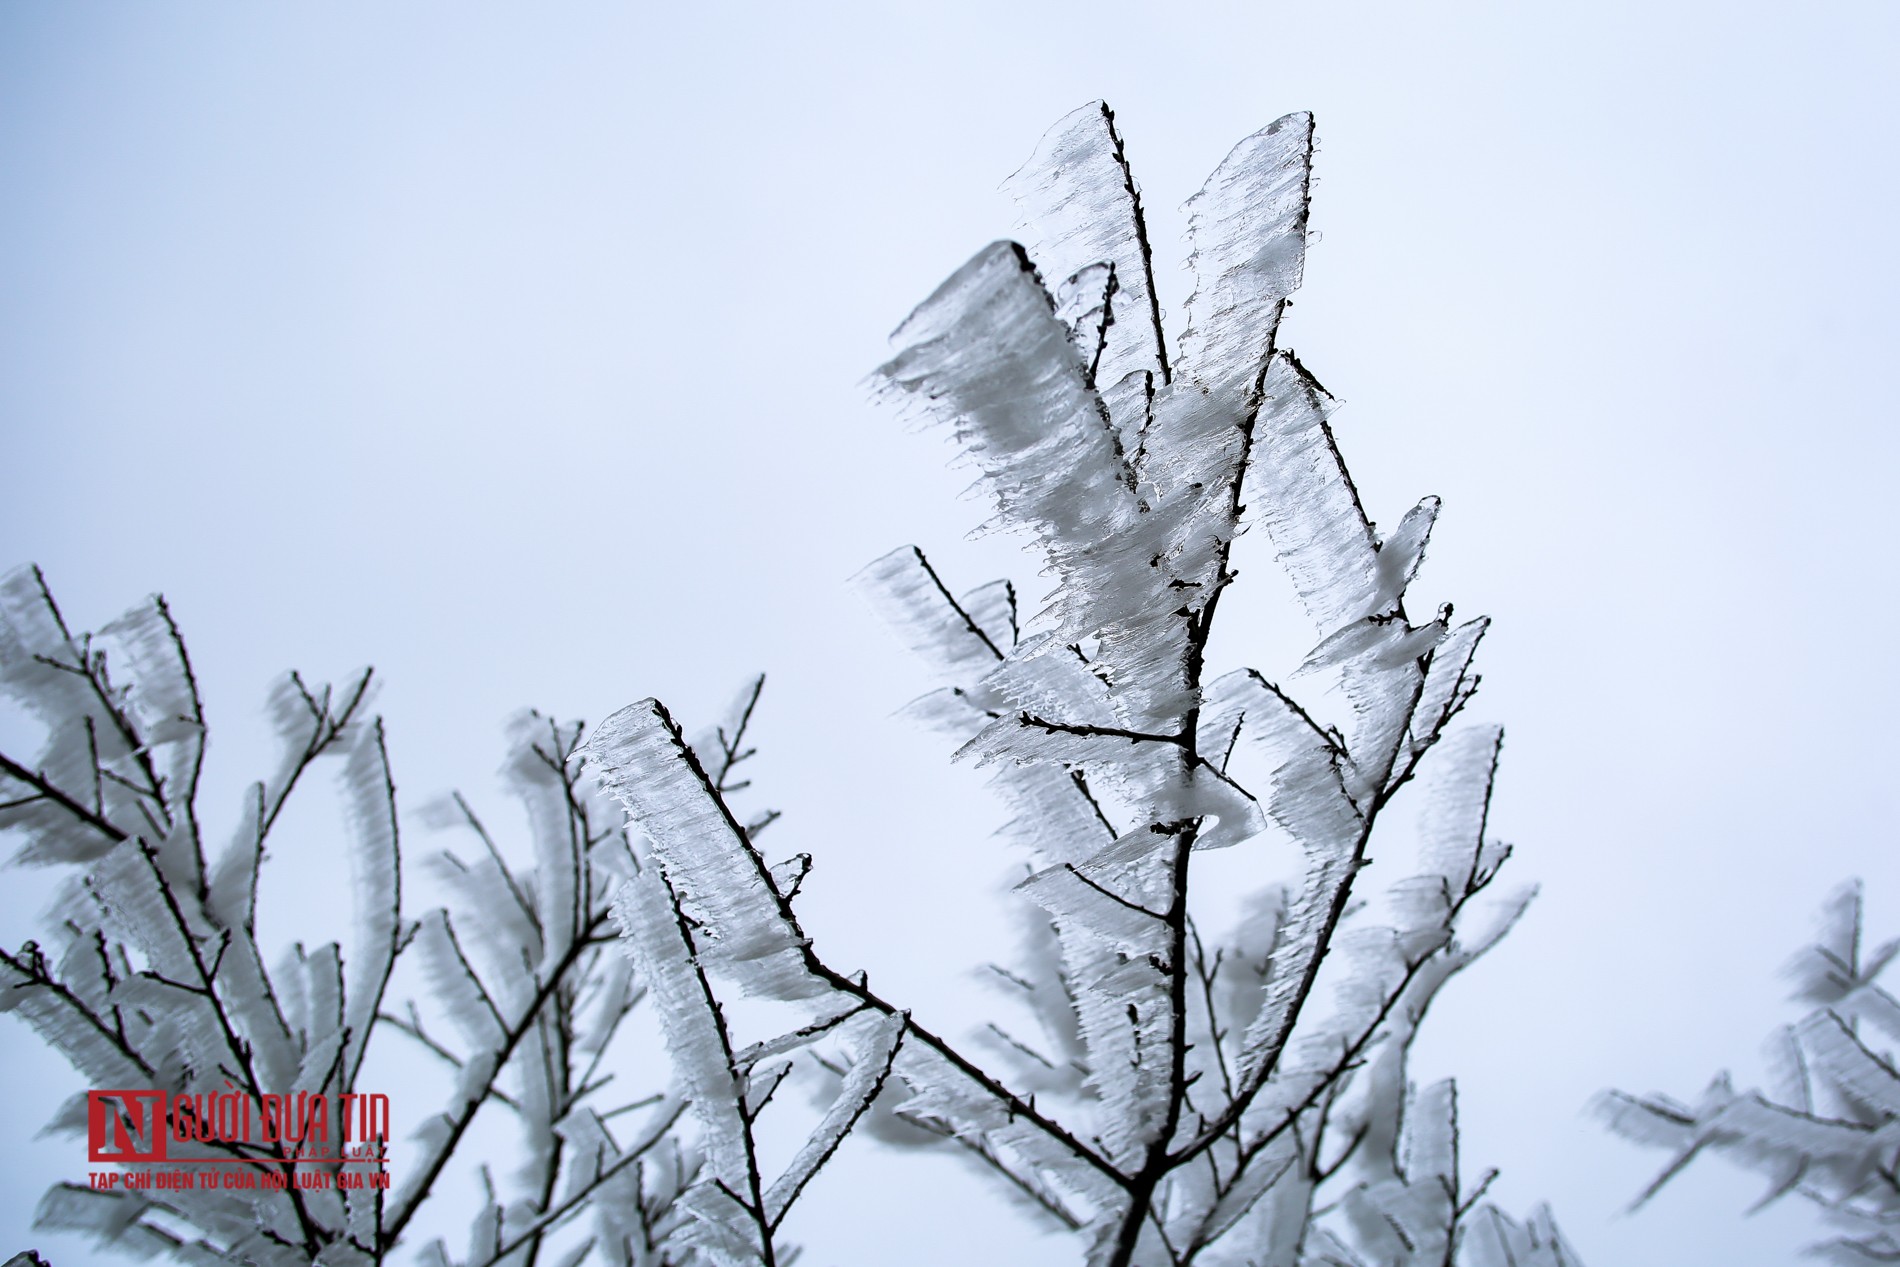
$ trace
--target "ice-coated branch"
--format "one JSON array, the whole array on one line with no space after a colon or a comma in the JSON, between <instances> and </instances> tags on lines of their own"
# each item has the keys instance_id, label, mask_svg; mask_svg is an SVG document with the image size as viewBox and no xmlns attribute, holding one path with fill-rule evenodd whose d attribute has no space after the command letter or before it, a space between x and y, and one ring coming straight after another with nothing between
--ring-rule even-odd
<instances>
[{"instance_id":1,"label":"ice-coated branch","mask_svg":"<svg viewBox=\"0 0 1900 1267\"><path fill-rule=\"evenodd\" d=\"M463 1061L464 1075L454 1104L442 1115L422 1153L424 1159L417 1176L391 1199L389 1217L379 1239L385 1247L392 1246L430 1193L434 1183L449 1162L483 1102L492 1093L492 1082L513 1055L517 1047L532 1031L569 970L584 952L587 944L576 939L546 978L539 981L526 1007L511 1021L498 1020L490 1046L475 1059ZM606 924L607 913L604 907L586 926L589 933Z\"/></svg>"},{"instance_id":2,"label":"ice-coated branch","mask_svg":"<svg viewBox=\"0 0 1900 1267\"><path fill-rule=\"evenodd\" d=\"M722 987L819 1011L865 1011L915 1045L919 1053L898 1065L900 1073L916 1060L932 1062L969 1085L1022 1128L1047 1134L1054 1148L1113 1179L1121 1178L1108 1162L1038 1111L1033 1101L1011 1092L961 1051L872 990L861 975L839 972L816 956L793 908L792 899L669 714L657 701L645 701L616 713L598 729L585 752L604 769L603 780L623 801L651 851L653 879L640 882L657 895L663 886L685 929L681 948L664 939L647 946L660 898L650 895L645 914L622 912L621 925L640 958L651 960L646 978L659 990L654 965L668 965L667 978L677 983L659 1003L676 1064L689 1070L721 1046L722 1021L690 1031L681 1016L697 998L709 1017L722 1017L717 1001ZM756 1224L762 1206L740 1204ZM687 989L687 969L697 984Z\"/></svg>"}]
</instances>

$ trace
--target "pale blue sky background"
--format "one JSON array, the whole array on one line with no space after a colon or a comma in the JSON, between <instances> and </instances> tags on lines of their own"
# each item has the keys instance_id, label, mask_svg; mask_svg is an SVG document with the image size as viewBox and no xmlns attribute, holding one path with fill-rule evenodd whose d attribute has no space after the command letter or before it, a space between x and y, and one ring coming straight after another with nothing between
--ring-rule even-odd
<instances>
[{"instance_id":1,"label":"pale blue sky background","mask_svg":"<svg viewBox=\"0 0 1900 1267\"><path fill-rule=\"evenodd\" d=\"M1313 109L1320 129L1315 249L1285 337L1342 398L1341 444L1378 518L1437 492L1447 503L1418 594L1496 617L1476 717L1510 727L1496 823L1544 894L1521 930L1445 998L1419 1072L1461 1076L1470 1158L1505 1168L1495 1191L1515 1210L1546 1197L1594 1267L1785 1263L1816 1228L1797 1207L1742 1219L1756 1184L1700 1168L1636 1217L1616 1216L1660 1159L1609 1139L1580 1110L1604 1086L1692 1095L1723 1064L1754 1077L1758 1039L1787 1016L1778 969L1839 877L1866 875L1878 926L1900 933L1900 866L1894 863L1893 351L1900 9L1892 5L875 5L15 4L0 9L0 566L38 560L80 624L95 625L161 587L186 625L210 695L219 806L259 771L262 693L284 667L327 678L375 662L405 805L458 785L491 800L503 718L525 703L591 719L651 693L702 719L753 669L771 672L758 777L787 816L778 844L817 853L809 919L822 947L954 1028L982 1014L966 970L1007 946L991 889L1006 867L977 778L888 714L927 684L840 585L864 561L913 540L970 584L1021 564L1007 543L959 544L979 516L938 437L907 435L863 393L887 331L951 269L1014 222L999 185L1064 111L1097 96L1116 106L1153 215L1164 305L1180 308L1179 206L1235 140L1286 111ZM950 1167L859 1157L813 1192L800 1234L818 1265L1067 1262ZM28 1139L72 1081L11 1021L2 1026L0 1251L36 1242L62 1267L110 1260L25 1230L40 1185L84 1170L80 1143ZM1278 673L1304 648L1258 553L1228 618L1226 655ZM33 934L44 886L10 881L0 927L10 946ZM320 903L291 903L281 880L276 910L303 934L325 929ZM321 848L320 814L295 839Z\"/></svg>"}]
</instances>

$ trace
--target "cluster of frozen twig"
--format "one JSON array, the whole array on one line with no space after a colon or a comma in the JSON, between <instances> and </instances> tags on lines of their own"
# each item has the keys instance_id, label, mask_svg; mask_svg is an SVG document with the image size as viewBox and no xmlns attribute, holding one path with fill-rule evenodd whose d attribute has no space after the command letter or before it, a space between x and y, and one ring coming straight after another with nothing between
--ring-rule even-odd
<instances>
[{"instance_id":1,"label":"cluster of frozen twig","mask_svg":"<svg viewBox=\"0 0 1900 1267\"><path fill-rule=\"evenodd\" d=\"M270 700L284 752L273 771L249 790L234 839L213 850L202 831L198 793L208 730L186 644L162 598L135 609L96 636L70 631L38 569L23 569L0 582L0 690L42 723L46 739L33 758L0 752L0 824L26 839L18 861L68 872L47 937L0 956L0 1006L31 1023L96 1089L164 1091L174 1102L225 1096L261 1127L267 1105L320 1105L321 1118L287 1131L210 1131L168 1141L173 1162L185 1154L282 1178L275 1186L128 1190L59 1183L41 1201L40 1226L85 1232L141 1256L279 1265L384 1261L457 1159L475 1115L489 1104L517 1119L521 1135L512 1195L497 1194L491 1172L464 1261L435 1246L440 1262L532 1264L551 1231L588 1212L603 1261L650 1265L678 1219L672 1199L694 1180L695 1162L668 1133L682 1106L658 1095L602 1109L602 1059L641 994L614 943L605 888L632 865L625 832L573 759L581 728L530 715L519 721L508 773L533 825L535 865L516 871L460 796L447 809L483 846L471 863L444 852L433 860L451 901L415 920L405 916L398 811L381 722L368 714L369 672L335 690L286 676ZM292 946L273 967L256 923L260 878L274 826L315 765L339 761L354 888L353 945ZM452 1073L446 1102L413 1139L390 1144L396 1160L342 1159L348 1099L384 1090L365 1081L366 1062L388 1037L417 1044ZM388 991L400 960L420 958L430 986L424 1002L396 1006ZM59 1111L53 1126L84 1133L88 1099L83 1094ZM642 1113L630 1131L612 1120L628 1108Z\"/></svg>"},{"instance_id":2,"label":"cluster of frozen twig","mask_svg":"<svg viewBox=\"0 0 1900 1267\"><path fill-rule=\"evenodd\" d=\"M1556 1263L1572 1261L1545 1214L1521 1225L1495 1212L1460 1171L1451 1085L1411 1087L1404 1066L1412 1035L1437 989L1508 930L1528 895L1477 909L1509 851L1486 831L1500 733L1447 731L1478 685L1471 665L1485 622L1452 623L1449 607L1415 624L1403 604L1438 507L1428 497L1382 536L1367 516L1332 439L1329 396L1277 338L1306 244L1312 124L1294 114L1241 142L1189 205L1195 291L1172 353L1164 336L1139 196L1108 109L1096 104L1065 119L1014 183L1035 243L991 245L955 274L896 332L897 355L880 371L884 394L952 433L995 508L994 527L1026 534L1054 588L1026 619L1005 582L958 597L919 550L888 554L859 578L888 621L945 683L913 710L954 738L961 756L991 767L1034 871L1018 890L1041 912L1034 963L998 973L1042 1024L1039 1036L994 1030L1003 1062L993 1069L818 954L793 908L805 862L775 867L756 847L663 708L650 700L614 715L589 743L641 832L645 864L621 912L709 1140L709 1190L689 1194L699 1244L720 1264L771 1263L781 1209L884 1083L904 1084L898 1115L956 1143L1053 1223L1077 1231L1097 1267L1262 1263ZM1237 539L1250 524L1265 529L1318 630L1306 681L1336 686L1347 702L1340 724L1257 671L1212 676L1204 660ZM839 1100L788 1174L766 1187L749 1148L749 1105L769 1097L786 1057L821 1039L842 1046ZM1191 861L1198 850L1292 843L1305 860L1298 880L1257 899L1231 942L1210 952L1190 912ZM1380 926L1352 902L1375 824L1436 748L1422 871L1392 886ZM721 1000L741 995L791 1006L795 1021L750 1047L735 1037Z\"/></svg>"},{"instance_id":3,"label":"cluster of frozen twig","mask_svg":"<svg viewBox=\"0 0 1900 1267\"><path fill-rule=\"evenodd\" d=\"M1028 962L996 974L1034 1028L991 1026L984 1046L965 1046L819 954L795 907L811 858L770 859L733 801L758 685L722 727L693 741L656 700L624 708L590 733L536 717L523 722L512 770L534 825L534 867L517 871L465 801L440 808L482 844L473 861L441 863L452 904L413 921L404 916L394 790L378 724L364 716L368 675L333 693L290 678L273 703L289 756L256 790L237 840L208 861L195 805L206 727L183 643L161 602L117 625L110 678L102 645L68 633L36 572L16 574L1 595L0 680L48 729L37 760L4 759L4 824L28 836L27 859L74 868L56 945L6 956L6 997L96 1084L264 1095L354 1092L376 1035L397 1031L455 1074L447 1105L410 1147L398 1189L181 1197L56 1188L42 1218L190 1259L278 1264L383 1260L490 1104L517 1117L527 1140L513 1198L489 1192L465 1261L532 1265L561 1224L591 1210L594 1236L562 1243L563 1261L753 1267L790 1263L786 1216L856 1126L901 1118L968 1157L1029 1208L1073 1234L1091 1267L1281 1264L1556 1267L1576 1261L1543 1211L1520 1224L1483 1201L1491 1178L1464 1172L1452 1084L1414 1086L1406 1069L1413 1037L1438 990L1507 932L1529 894L1485 900L1509 853L1488 824L1501 732L1451 727L1479 684L1472 665L1486 622L1454 623L1449 606L1416 621L1404 604L1439 507L1427 497L1382 534L1367 515L1333 440L1330 397L1279 338L1306 247L1313 124L1293 114L1240 142L1189 205L1194 291L1172 348L1163 327L1140 198L1110 112L1098 103L1062 120L1014 183L1033 242L986 247L899 328L882 393L953 433L1004 529L1025 534L1053 588L1029 614L1001 581L958 596L920 550L901 549L866 568L860 587L943 683L912 710L993 775L1032 870L1017 890L1031 912ZM253 922L265 838L302 774L331 753L341 757L355 835L357 944L295 952L268 972ZM1211 671L1206 656L1240 536L1251 527L1267 535L1316 630L1313 651L1291 676ZM608 1042L644 996L675 1063L675 1088L623 1136L595 1102ZM1257 895L1225 936L1204 935L1189 899L1198 854L1246 847L1289 878ZM1430 783L1418 867L1370 903L1359 890L1375 829L1415 777ZM830 1099L787 1162L769 1165L759 1125L799 1061L827 1071ZM405 953L426 962L428 1005L391 1008L386 987ZM596 773L632 818L619 828L585 780Z\"/></svg>"},{"instance_id":4,"label":"cluster of frozen twig","mask_svg":"<svg viewBox=\"0 0 1900 1267\"><path fill-rule=\"evenodd\" d=\"M1820 936L1789 965L1799 999L1813 1008L1799 1022L1776 1031L1770 1042L1771 1086L1738 1093L1726 1073L1717 1076L1692 1106L1664 1096L1605 1095L1598 1106L1614 1131L1635 1141L1668 1149L1674 1157L1638 1198L1641 1205L1700 1154L1714 1153L1766 1176L1770 1185L1756 1208L1793 1193L1815 1204L1836 1236L1813 1247L1819 1258L1850 1267L1900 1261L1900 1051L1900 1002L1876 980L1900 950L1900 940L1869 949L1863 943L1863 898L1857 881L1837 889L1822 912Z\"/></svg>"}]
</instances>

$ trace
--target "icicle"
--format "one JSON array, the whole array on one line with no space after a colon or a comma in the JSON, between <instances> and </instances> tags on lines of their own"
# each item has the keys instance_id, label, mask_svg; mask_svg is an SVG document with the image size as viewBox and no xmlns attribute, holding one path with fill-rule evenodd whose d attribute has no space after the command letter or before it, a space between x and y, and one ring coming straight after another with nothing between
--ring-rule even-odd
<instances>
[{"instance_id":1,"label":"icicle","mask_svg":"<svg viewBox=\"0 0 1900 1267\"><path fill-rule=\"evenodd\" d=\"M1113 382L1131 373L1167 373L1148 243L1139 194L1107 104L1095 101L1066 115L1041 140L1033 157L1004 185L1022 206L1025 227L1031 230L1030 252L1046 276L1068 277L1099 263L1113 270L1115 289L1109 300L1113 317L1095 377L1097 382ZM1118 417L1126 441L1127 423Z\"/></svg>"},{"instance_id":2,"label":"icicle","mask_svg":"<svg viewBox=\"0 0 1900 1267\"><path fill-rule=\"evenodd\" d=\"M1057 319L1068 327L1078 355L1087 369L1087 378L1092 387L1097 381L1097 373L1108 348L1114 321L1114 301L1119 288L1114 265L1099 262L1078 270L1055 288L1053 299ZM1124 451L1127 447L1125 435L1122 439Z\"/></svg>"},{"instance_id":3,"label":"icicle","mask_svg":"<svg viewBox=\"0 0 1900 1267\"><path fill-rule=\"evenodd\" d=\"M613 912L640 975L654 997L670 1055L682 1088L705 1132L705 1146L715 1174L729 1183L739 1183L746 1172L745 1129L737 1107L738 1092L716 1005L699 978L692 953L682 935L676 899L661 874L648 868L620 887Z\"/></svg>"},{"instance_id":4,"label":"icicle","mask_svg":"<svg viewBox=\"0 0 1900 1267\"><path fill-rule=\"evenodd\" d=\"M1296 1267L1297 1260L1287 1252L1300 1244L1307 1222L1307 1211L1312 1189L1299 1149L1290 1141L1281 1141L1253 1162L1193 1229L1204 1240L1217 1243L1206 1260L1217 1267L1247 1267L1266 1262L1278 1267ZM1238 1226L1242 1233L1221 1244Z\"/></svg>"},{"instance_id":5,"label":"icicle","mask_svg":"<svg viewBox=\"0 0 1900 1267\"><path fill-rule=\"evenodd\" d=\"M1824 1012L1809 1016L1795 1027L1798 1038L1809 1055L1812 1067L1836 1087L1863 1112L1879 1120L1900 1123L1900 1077L1889 1060L1869 1050L1840 1017Z\"/></svg>"},{"instance_id":6,"label":"icicle","mask_svg":"<svg viewBox=\"0 0 1900 1267\"><path fill-rule=\"evenodd\" d=\"M1378 544L1334 441L1327 420L1336 402L1290 353L1280 352L1271 358L1263 384L1263 399L1255 421L1254 452L1243 493L1251 511L1265 526L1300 599L1322 634L1329 634L1348 621L1374 613Z\"/></svg>"},{"instance_id":7,"label":"icicle","mask_svg":"<svg viewBox=\"0 0 1900 1267\"><path fill-rule=\"evenodd\" d=\"M203 758L204 726L197 696L197 689L179 632L163 599L155 596L99 630L98 639L118 665L126 686L126 706L136 720L147 751L159 759L169 795L182 799L194 781L195 768Z\"/></svg>"},{"instance_id":8,"label":"icicle","mask_svg":"<svg viewBox=\"0 0 1900 1267\"><path fill-rule=\"evenodd\" d=\"M1491 726L1467 729L1442 741L1434 757L1430 788L1421 824L1422 858L1430 874L1443 877L1461 893L1466 882L1495 868L1497 848L1487 850L1484 839L1492 791L1503 740L1502 728Z\"/></svg>"},{"instance_id":9,"label":"icicle","mask_svg":"<svg viewBox=\"0 0 1900 1267\"><path fill-rule=\"evenodd\" d=\"M1000 242L980 253L927 300L893 336L900 353L879 370L884 394L954 428L962 452L977 466L996 504L999 524L1030 531L1045 551L1059 583L1043 616L1058 639L1071 642L1115 627L1124 610L1152 616L1152 596L1159 582L1150 561L1168 552L1167 521L1140 512L1132 469L1064 327L1020 248Z\"/></svg>"},{"instance_id":10,"label":"icicle","mask_svg":"<svg viewBox=\"0 0 1900 1267\"><path fill-rule=\"evenodd\" d=\"M1433 651L1408 733L1408 751L1416 756L1435 742L1451 718L1463 707L1477 687L1480 677L1470 670L1477 647L1489 627L1488 618L1479 618L1451 630Z\"/></svg>"},{"instance_id":11,"label":"icicle","mask_svg":"<svg viewBox=\"0 0 1900 1267\"><path fill-rule=\"evenodd\" d=\"M360 732L350 752L342 777L347 820L353 837L350 859L356 928L346 987L345 1024L350 1034L350 1049L345 1062L345 1082L353 1082L396 957L396 947L402 932L400 862L394 788L380 722Z\"/></svg>"},{"instance_id":12,"label":"icicle","mask_svg":"<svg viewBox=\"0 0 1900 1267\"><path fill-rule=\"evenodd\" d=\"M1105 944L1131 957L1164 953L1167 930L1164 913L1169 894L1156 888L1162 879L1147 863L1165 839L1145 828L1120 838L1080 866L1064 863L1042 870L1017 886L1017 890L1047 910L1060 926L1086 929Z\"/></svg>"},{"instance_id":13,"label":"icicle","mask_svg":"<svg viewBox=\"0 0 1900 1267\"><path fill-rule=\"evenodd\" d=\"M533 961L559 958L579 935L590 913L581 909L581 888L586 869L572 823L568 789L559 767L572 744L575 727L562 727L540 712L528 711L513 716L508 726L509 756L502 770L509 789L526 809L534 856L533 923L537 934L529 944L533 949Z\"/></svg>"},{"instance_id":14,"label":"icicle","mask_svg":"<svg viewBox=\"0 0 1900 1267\"><path fill-rule=\"evenodd\" d=\"M624 804L633 822L645 832L684 910L702 931L699 960L749 993L784 999L808 998L830 989L805 966L805 940L771 886L768 869L711 787L705 773L662 706L651 700L620 710L598 726L582 750L601 765L603 782Z\"/></svg>"},{"instance_id":15,"label":"icicle","mask_svg":"<svg viewBox=\"0 0 1900 1267\"><path fill-rule=\"evenodd\" d=\"M987 628L978 614L954 599L919 548L912 546L897 549L870 564L852 578L851 583L906 646L948 682L966 687L992 669L1014 643L1013 635L997 640L1006 630ZM995 601L986 594L981 615L996 623Z\"/></svg>"},{"instance_id":16,"label":"icicle","mask_svg":"<svg viewBox=\"0 0 1900 1267\"><path fill-rule=\"evenodd\" d=\"M1196 289L1187 302L1187 328L1182 337L1179 360L1189 376L1212 390L1249 389L1270 351L1285 300L1300 283L1306 239L1313 130L1312 116L1299 112L1282 118L1236 145L1189 203L1189 236Z\"/></svg>"},{"instance_id":17,"label":"icicle","mask_svg":"<svg viewBox=\"0 0 1900 1267\"><path fill-rule=\"evenodd\" d=\"M768 1223L775 1226L811 1178L826 1163L884 1085L908 1020L904 1014L877 1017L865 1027L854 1053L851 1068L833 1102L792 1161L764 1195L764 1209Z\"/></svg>"}]
</instances>

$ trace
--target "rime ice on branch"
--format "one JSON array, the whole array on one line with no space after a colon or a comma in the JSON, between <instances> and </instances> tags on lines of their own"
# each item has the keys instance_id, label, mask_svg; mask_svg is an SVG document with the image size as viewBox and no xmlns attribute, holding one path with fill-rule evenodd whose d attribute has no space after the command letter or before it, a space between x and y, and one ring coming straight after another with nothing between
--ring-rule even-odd
<instances>
[{"instance_id":1,"label":"rime ice on branch","mask_svg":"<svg viewBox=\"0 0 1900 1267\"><path fill-rule=\"evenodd\" d=\"M1279 339L1281 317L1301 275L1309 206L1312 119L1292 114L1239 143L1188 205L1193 293L1173 343L1163 328L1141 202L1109 110L1097 103L1061 121L1014 181L1031 244L995 243L956 272L895 332L896 356L878 372L883 396L950 433L991 501L993 527L1023 534L1052 588L1027 617L1004 582L959 596L921 552L906 547L870 565L858 582L896 631L946 684L913 708L986 768L1014 815L1005 833L1032 856L1033 963L998 975L1040 1022L1041 1035L992 1034L1002 1062L990 1068L819 955L795 914L796 874L770 865L661 707L649 700L610 719L592 742L655 862L622 905L622 924L664 1006L669 1042L708 1139L712 1174L687 1200L702 1222L695 1241L715 1264L772 1263L776 1212L749 1144L750 1105L776 1085L751 1052L783 1054L835 1033L848 1047L843 1091L812 1149L828 1150L890 1069L910 1093L894 1111L958 1146L1030 1208L1076 1233L1095 1267L1263 1263L1556 1264L1576 1261L1543 1212L1521 1225L1481 1202L1489 1180L1460 1173L1453 1088L1411 1086L1404 1062L1417 1026L1437 989L1505 933L1530 895L1479 903L1510 851L1487 830L1500 732L1447 729L1479 684L1471 665L1485 622L1453 623L1449 606L1415 622L1404 605L1438 509L1427 497L1382 535L1367 516L1333 441L1330 397ZM1238 536L1257 525L1269 538L1316 630L1300 694L1253 669L1213 676L1205 657ZM1261 896L1225 945L1204 940L1188 908L1195 852L1234 845L1283 855L1287 842L1305 859L1297 883ZM1420 872L1389 886L1380 922L1352 901L1376 823L1415 775L1430 782ZM749 1050L733 1038L720 1000L741 992L793 1005L802 1025ZM1324 687L1344 697L1341 723L1322 723Z\"/></svg>"}]
</instances>

